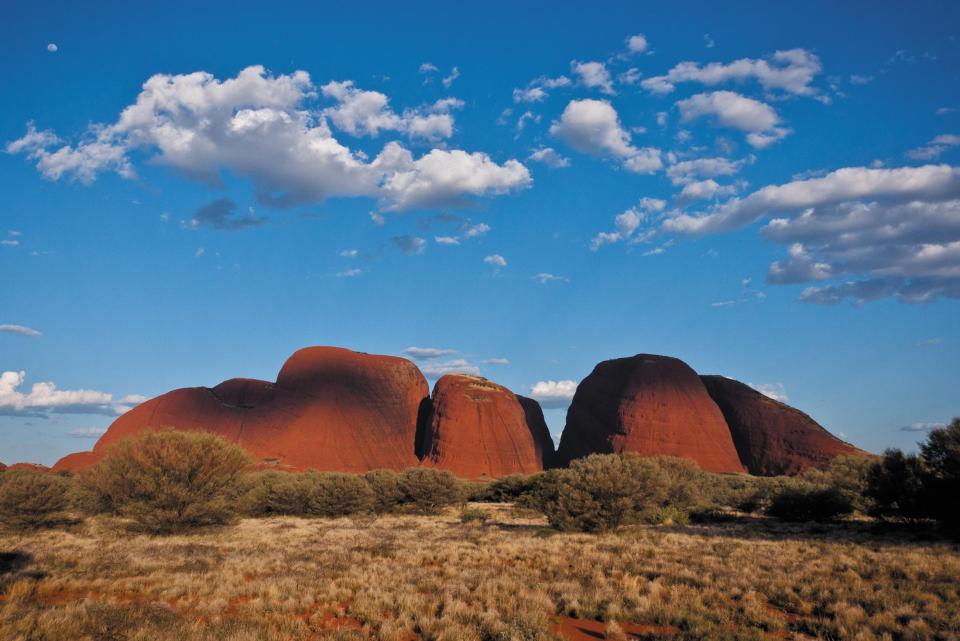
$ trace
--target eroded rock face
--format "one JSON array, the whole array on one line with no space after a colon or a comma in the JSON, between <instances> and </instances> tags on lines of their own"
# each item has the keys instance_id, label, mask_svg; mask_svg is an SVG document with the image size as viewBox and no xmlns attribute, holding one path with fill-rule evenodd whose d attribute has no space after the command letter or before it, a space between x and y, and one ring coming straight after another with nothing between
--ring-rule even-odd
<instances>
[{"instance_id":1,"label":"eroded rock face","mask_svg":"<svg viewBox=\"0 0 960 641\"><path fill-rule=\"evenodd\" d=\"M137 406L116 420L96 444L92 453L72 454L58 462L56 469L81 469L95 462L112 443L154 427L216 433L244 447L260 463L277 464L287 468L358 472L379 468L402 469L419 463L413 451L420 403L430 394L425 378L411 361L397 357L370 355L332 347L312 347L299 350L285 363L275 383L250 379L231 379L211 388L185 388L172 391Z\"/></svg>"},{"instance_id":2,"label":"eroded rock face","mask_svg":"<svg viewBox=\"0 0 960 641\"><path fill-rule=\"evenodd\" d=\"M5 469L8 471L25 471L44 472L48 472L52 469L44 465L33 463L20 462L9 465Z\"/></svg>"},{"instance_id":3,"label":"eroded rock face","mask_svg":"<svg viewBox=\"0 0 960 641\"><path fill-rule=\"evenodd\" d=\"M640 354L635 356L601 362L578 387L567 415L567 421L557 453L558 464L565 465L574 459L594 453L612 453L633 452L646 456L664 455L691 459L703 469L715 472L744 472L723 416L696 373L682 361L670 357Z\"/></svg>"},{"instance_id":4,"label":"eroded rock face","mask_svg":"<svg viewBox=\"0 0 960 641\"><path fill-rule=\"evenodd\" d=\"M441 377L435 385L431 405L418 434L418 451L424 465L446 469L464 478L497 477L515 474L531 474L542 470L552 461L553 444L537 401L516 395L506 388L480 377L453 374Z\"/></svg>"},{"instance_id":5,"label":"eroded rock face","mask_svg":"<svg viewBox=\"0 0 960 641\"><path fill-rule=\"evenodd\" d=\"M721 376L710 375L701 377L709 393L724 415L740 458L750 474L770 476L798 474L811 467L821 466L836 456L849 455L866 455L867 453L835 437L803 412L768 397L741 382Z\"/></svg>"}]
</instances>

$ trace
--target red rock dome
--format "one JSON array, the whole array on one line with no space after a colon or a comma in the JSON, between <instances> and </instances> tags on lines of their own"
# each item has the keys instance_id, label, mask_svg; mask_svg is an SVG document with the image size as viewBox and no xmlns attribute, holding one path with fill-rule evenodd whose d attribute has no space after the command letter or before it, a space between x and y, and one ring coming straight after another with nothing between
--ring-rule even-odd
<instances>
[{"instance_id":1,"label":"red rock dome","mask_svg":"<svg viewBox=\"0 0 960 641\"><path fill-rule=\"evenodd\" d=\"M198 387L174 390L139 405L116 420L96 444L92 453L73 454L56 463L55 469L81 469L95 462L111 444L149 428L167 428L213 432L241 445L260 462L293 468L361 472L377 468L401 469L418 464L414 449L418 412L429 391L425 378L411 361L397 357L370 355L332 347L312 347L299 350L285 363L275 383L249 379L231 379L211 388Z\"/></svg>"},{"instance_id":2,"label":"red rock dome","mask_svg":"<svg viewBox=\"0 0 960 641\"><path fill-rule=\"evenodd\" d=\"M799 474L808 468L822 465L835 457L845 455L867 455L867 453L835 437L805 413L768 397L741 382L721 376L710 375L701 377L710 395L719 407L725 418L741 460L751 474L768 476Z\"/></svg>"},{"instance_id":3,"label":"red rock dome","mask_svg":"<svg viewBox=\"0 0 960 641\"><path fill-rule=\"evenodd\" d=\"M574 459L594 453L612 453L633 452L646 456L665 455L691 459L703 469L715 472L744 472L723 416L696 373L682 361L670 357L641 354L602 362L579 385L567 414L567 421L557 453L558 462L564 466Z\"/></svg>"},{"instance_id":4,"label":"red rock dome","mask_svg":"<svg viewBox=\"0 0 960 641\"><path fill-rule=\"evenodd\" d=\"M543 470L553 456L553 444L538 403L513 393L504 387L480 377L452 374L441 377L435 385L430 409L420 427L417 450L423 465L446 469L461 477L470 478L506 476L512 474L531 474Z\"/></svg>"},{"instance_id":5,"label":"red rock dome","mask_svg":"<svg viewBox=\"0 0 960 641\"><path fill-rule=\"evenodd\" d=\"M23 471L46 472L51 471L51 468L41 464L22 462L18 462L5 467L5 471Z\"/></svg>"}]
</instances>

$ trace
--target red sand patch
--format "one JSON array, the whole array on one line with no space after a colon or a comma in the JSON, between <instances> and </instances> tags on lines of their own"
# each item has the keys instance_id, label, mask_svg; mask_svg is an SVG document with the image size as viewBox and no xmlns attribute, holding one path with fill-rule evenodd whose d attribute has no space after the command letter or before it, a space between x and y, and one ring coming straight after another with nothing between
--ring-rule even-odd
<instances>
[{"instance_id":1,"label":"red sand patch","mask_svg":"<svg viewBox=\"0 0 960 641\"><path fill-rule=\"evenodd\" d=\"M594 641L598 639L608 639L605 632L608 623L591 620L579 619L568 617L562 617L551 627L551 631L570 641ZM680 633L679 629L673 626L663 626L640 624L634 624L617 622L628 639L640 639L657 636L666 636Z\"/></svg>"}]
</instances>

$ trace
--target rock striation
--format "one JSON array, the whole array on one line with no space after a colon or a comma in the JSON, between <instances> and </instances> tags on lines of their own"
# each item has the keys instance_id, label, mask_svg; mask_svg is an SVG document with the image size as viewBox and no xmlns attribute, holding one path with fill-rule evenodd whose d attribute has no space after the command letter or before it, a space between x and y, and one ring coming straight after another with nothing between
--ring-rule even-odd
<instances>
[{"instance_id":1,"label":"rock striation","mask_svg":"<svg viewBox=\"0 0 960 641\"><path fill-rule=\"evenodd\" d=\"M805 413L773 399L738 381L721 376L709 375L700 377L708 392L723 413L739 456L749 473L766 476L798 474L811 467L821 466L834 457L846 455L866 455L867 453L835 437Z\"/></svg>"},{"instance_id":2,"label":"rock striation","mask_svg":"<svg viewBox=\"0 0 960 641\"><path fill-rule=\"evenodd\" d=\"M715 472L744 472L723 416L698 376L688 365L676 358L646 354L600 362L578 387L568 411L566 424L557 453L558 462L564 466L574 459L594 453L612 453L633 452L645 456L673 456L691 459L703 469Z\"/></svg>"},{"instance_id":3,"label":"rock striation","mask_svg":"<svg viewBox=\"0 0 960 641\"><path fill-rule=\"evenodd\" d=\"M541 471L551 462L554 447L539 404L534 400L516 395L507 388L480 377L450 373L440 378L435 385L430 405L418 432L417 451L424 465L446 469L463 478L497 477L515 474L530 474Z\"/></svg>"}]
</instances>

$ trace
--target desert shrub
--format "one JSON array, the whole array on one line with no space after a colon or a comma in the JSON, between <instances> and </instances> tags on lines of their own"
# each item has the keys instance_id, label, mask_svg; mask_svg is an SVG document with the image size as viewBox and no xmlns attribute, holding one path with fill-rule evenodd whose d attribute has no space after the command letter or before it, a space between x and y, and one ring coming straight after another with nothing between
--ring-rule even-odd
<instances>
[{"instance_id":1,"label":"desert shrub","mask_svg":"<svg viewBox=\"0 0 960 641\"><path fill-rule=\"evenodd\" d=\"M69 480L60 476L44 472L15 470L4 472L0 479L0 524L13 529L34 529L56 525L65 521L65 511L69 508L68 496L71 484Z\"/></svg>"},{"instance_id":2,"label":"desert shrub","mask_svg":"<svg viewBox=\"0 0 960 641\"><path fill-rule=\"evenodd\" d=\"M392 511L402 502L404 495L400 475L391 470L380 469L367 472L363 477L373 491L373 512L382 513Z\"/></svg>"},{"instance_id":3,"label":"desert shrub","mask_svg":"<svg viewBox=\"0 0 960 641\"><path fill-rule=\"evenodd\" d=\"M960 531L960 512L958 504L960 500L960 418L954 418L947 427L932 430L925 443L921 444L921 456L924 461L928 475L925 479L928 507L932 515L953 531Z\"/></svg>"},{"instance_id":4,"label":"desert shrub","mask_svg":"<svg viewBox=\"0 0 960 641\"><path fill-rule=\"evenodd\" d=\"M405 508L416 513L427 514L434 513L447 506L460 502L462 498L458 481L454 475L448 471L429 468L410 468L401 473L401 484L404 496L403 501Z\"/></svg>"},{"instance_id":5,"label":"desert shrub","mask_svg":"<svg viewBox=\"0 0 960 641\"><path fill-rule=\"evenodd\" d=\"M168 533L230 521L234 515L228 492L239 482L242 470L249 458L240 447L212 434L166 430L149 432L138 437L124 440L111 447L103 459L82 476L84 483L110 511L129 518L142 530L155 533Z\"/></svg>"},{"instance_id":6,"label":"desert shrub","mask_svg":"<svg viewBox=\"0 0 960 641\"><path fill-rule=\"evenodd\" d=\"M463 523L476 523L482 525L487 523L491 515L486 511L482 509L474 507L464 507L460 513L460 521Z\"/></svg>"},{"instance_id":7,"label":"desert shrub","mask_svg":"<svg viewBox=\"0 0 960 641\"><path fill-rule=\"evenodd\" d=\"M853 505L851 499L841 491L833 487L823 488L811 487L813 488L789 488L785 489L775 496L767 509L767 513L781 520L790 521L814 521L823 522L832 521L853 512Z\"/></svg>"},{"instance_id":8,"label":"desert shrub","mask_svg":"<svg viewBox=\"0 0 960 641\"><path fill-rule=\"evenodd\" d=\"M562 486L565 470L554 469L527 477L527 489L520 493L514 501L517 507L523 509L531 509L544 512L552 502L557 500Z\"/></svg>"},{"instance_id":9,"label":"desert shrub","mask_svg":"<svg viewBox=\"0 0 960 641\"><path fill-rule=\"evenodd\" d=\"M928 496L928 489L925 480L927 473L923 459L916 455L906 454L899 450L887 450L882 459L873 465L868 473L865 494L872 502L870 514L882 518L904 519L911 521L923 520L930 517L931 513Z\"/></svg>"},{"instance_id":10,"label":"desert shrub","mask_svg":"<svg viewBox=\"0 0 960 641\"><path fill-rule=\"evenodd\" d=\"M487 500L495 502L515 502L522 496L530 492L533 488L535 481L539 475L511 475L499 478L491 482L488 489Z\"/></svg>"},{"instance_id":11,"label":"desert shrub","mask_svg":"<svg viewBox=\"0 0 960 641\"><path fill-rule=\"evenodd\" d=\"M543 509L551 525L561 530L600 532L649 517L661 508L672 506L678 510L688 510L698 495L694 482L697 477L696 469L678 461L641 457L631 454L593 455L574 461L559 477L559 482L547 486Z\"/></svg>"},{"instance_id":12,"label":"desert shrub","mask_svg":"<svg viewBox=\"0 0 960 641\"><path fill-rule=\"evenodd\" d=\"M801 475L802 480L817 486L834 488L849 499L855 511L862 513L868 513L870 506L870 499L865 495L869 473L875 462L873 458L864 456L852 455L848 456L834 457L824 468L811 468Z\"/></svg>"},{"instance_id":13,"label":"desert shrub","mask_svg":"<svg viewBox=\"0 0 960 641\"><path fill-rule=\"evenodd\" d=\"M293 515L306 515L309 488L302 474L269 470L262 472L245 474L242 480L242 489L235 500L240 513L250 516Z\"/></svg>"},{"instance_id":14,"label":"desert shrub","mask_svg":"<svg viewBox=\"0 0 960 641\"><path fill-rule=\"evenodd\" d=\"M311 471L304 475L304 482L307 487L306 514L324 517L336 517L369 512L373 510L375 499L374 492L362 476L342 473L317 473Z\"/></svg>"},{"instance_id":15,"label":"desert shrub","mask_svg":"<svg viewBox=\"0 0 960 641\"><path fill-rule=\"evenodd\" d=\"M690 522L691 516L690 512L686 509L671 505L658 508L649 513L647 520L653 523L667 525L686 525Z\"/></svg>"}]
</instances>

